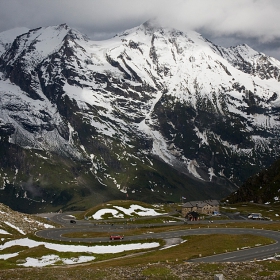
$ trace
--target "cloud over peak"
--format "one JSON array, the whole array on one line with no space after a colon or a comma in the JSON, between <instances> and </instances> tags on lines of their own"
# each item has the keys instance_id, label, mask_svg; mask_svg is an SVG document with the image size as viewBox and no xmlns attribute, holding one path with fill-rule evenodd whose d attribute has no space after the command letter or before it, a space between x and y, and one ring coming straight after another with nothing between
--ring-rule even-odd
<instances>
[{"instance_id":1,"label":"cloud over peak","mask_svg":"<svg viewBox=\"0 0 280 280\"><path fill-rule=\"evenodd\" d=\"M278 42L280 38L280 0L274 0L165 0L82 0L78 1L74 0L50 0L46 1L30 0L10 0L8 1L0 1L0 32L9 29L16 27L22 27L35 28L41 26L56 25L65 22L70 26L75 28L86 34L93 39L100 39L112 37L114 34L139 25L149 19L156 17L165 25L176 28L183 31L194 30L208 35L211 39L224 37L245 38L248 40L253 40L258 44L265 44Z\"/></svg>"}]
</instances>

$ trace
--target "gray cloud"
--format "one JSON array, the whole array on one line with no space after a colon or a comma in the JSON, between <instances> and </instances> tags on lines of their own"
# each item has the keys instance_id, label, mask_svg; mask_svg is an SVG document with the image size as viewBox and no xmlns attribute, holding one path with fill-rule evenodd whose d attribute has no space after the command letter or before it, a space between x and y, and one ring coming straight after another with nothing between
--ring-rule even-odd
<instances>
[{"instance_id":1,"label":"gray cloud","mask_svg":"<svg viewBox=\"0 0 280 280\"><path fill-rule=\"evenodd\" d=\"M191 29L199 32L221 45L227 45L231 43L253 43L253 47L257 47L259 51L268 51L276 57L280 58L279 46L280 34L280 0L274 0L153 0L46 0L0 0L0 32L12 28L22 26L30 28L66 23L70 26L79 30L94 39L101 39L108 38L119 32L136 26L151 18L157 17L163 24L177 28L183 31Z\"/></svg>"}]
</instances>

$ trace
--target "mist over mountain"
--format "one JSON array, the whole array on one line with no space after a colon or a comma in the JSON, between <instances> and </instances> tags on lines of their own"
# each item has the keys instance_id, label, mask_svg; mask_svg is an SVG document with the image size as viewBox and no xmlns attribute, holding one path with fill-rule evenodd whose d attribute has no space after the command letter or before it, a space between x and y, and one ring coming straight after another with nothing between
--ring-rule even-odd
<instances>
[{"instance_id":1,"label":"mist over mountain","mask_svg":"<svg viewBox=\"0 0 280 280\"><path fill-rule=\"evenodd\" d=\"M164 28L152 20L137 27L123 32L108 40L93 41L65 24L57 26L41 27L33 30L19 29L0 33L0 158L0 201L17 210L29 212L63 208L84 209L96 203L113 199L131 198L149 202L158 201L179 201L183 195L189 200L200 199L220 199L234 191L250 176L269 165L279 157L279 109L280 103L279 80L280 62L245 45L226 48L214 44L196 32L190 31L186 33L170 28Z\"/></svg>"}]
</instances>

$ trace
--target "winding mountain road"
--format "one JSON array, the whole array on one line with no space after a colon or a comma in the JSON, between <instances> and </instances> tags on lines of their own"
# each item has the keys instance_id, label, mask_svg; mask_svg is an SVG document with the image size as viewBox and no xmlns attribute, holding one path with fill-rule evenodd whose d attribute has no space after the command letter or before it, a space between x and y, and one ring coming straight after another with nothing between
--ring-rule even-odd
<instances>
[{"instance_id":1,"label":"winding mountain road","mask_svg":"<svg viewBox=\"0 0 280 280\"><path fill-rule=\"evenodd\" d=\"M145 234L139 235L125 236L125 239L133 241L147 239L168 239L179 238L183 236L194 235L225 234L247 234L263 236L276 241L269 245L256 247L252 248L242 249L222 254L218 254L206 257L202 257L195 259L189 261L194 262L234 262L251 261L257 259L263 259L271 257L280 252L280 231L274 231L261 229L247 228L215 228L209 228L187 229L157 233L149 232ZM99 225L86 221L77 221L77 223L69 226L69 218L65 220L64 215L60 214L52 217L52 220L60 223L67 227L52 229L48 229L37 232L37 236L52 240L70 242L79 242L88 243L105 242L109 242L109 232L121 232L129 226L105 224ZM70 238L63 236L67 233L81 232L89 232L91 231L101 231L108 232L108 237L84 238ZM143 224L142 226L148 226Z\"/></svg>"}]
</instances>

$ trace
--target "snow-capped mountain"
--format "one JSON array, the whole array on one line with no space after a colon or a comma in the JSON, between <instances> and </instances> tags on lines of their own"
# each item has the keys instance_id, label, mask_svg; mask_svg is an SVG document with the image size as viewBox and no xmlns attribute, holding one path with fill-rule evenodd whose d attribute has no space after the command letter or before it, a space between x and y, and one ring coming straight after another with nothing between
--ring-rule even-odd
<instances>
[{"instance_id":1,"label":"snow-capped mountain","mask_svg":"<svg viewBox=\"0 0 280 280\"><path fill-rule=\"evenodd\" d=\"M13 187L17 189L13 195L43 201L47 204L57 201L57 205L72 203L84 196L102 200L127 194L131 197L146 200L178 200L182 195L190 198L221 198L237 188L246 178L274 161L279 155L280 62L244 45L228 48L217 46L193 31L185 33L174 29L160 27L153 21L148 21L140 26L126 31L109 40L93 41L65 24L25 31L20 36L15 31L0 33L0 61L0 128L3 156L10 163L1 163L3 191ZM21 160L11 161L9 148L16 157ZM50 166L41 173L39 167ZM63 174L63 180L58 180L59 174ZM60 167L50 168L58 162Z\"/></svg>"}]
</instances>

